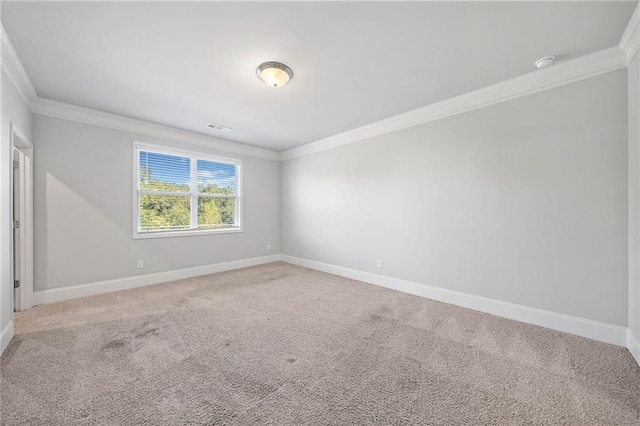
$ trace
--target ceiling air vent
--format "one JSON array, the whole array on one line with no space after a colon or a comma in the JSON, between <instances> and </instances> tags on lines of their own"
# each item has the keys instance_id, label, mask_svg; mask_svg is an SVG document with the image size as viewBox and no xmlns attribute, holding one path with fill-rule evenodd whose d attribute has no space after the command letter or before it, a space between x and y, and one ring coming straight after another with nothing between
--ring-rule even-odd
<instances>
[{"instance_id":1,"label":"ceiling air vent","mask_svg":"<svg viewBox=\"0 0 640 426\"><path fill-rule=\"evenodd\" d=\"M218 124L213 123L209 123L207 127L217 131L228 133L232 132L233 129L229 127Z\"/></svg>"}]
</instances>

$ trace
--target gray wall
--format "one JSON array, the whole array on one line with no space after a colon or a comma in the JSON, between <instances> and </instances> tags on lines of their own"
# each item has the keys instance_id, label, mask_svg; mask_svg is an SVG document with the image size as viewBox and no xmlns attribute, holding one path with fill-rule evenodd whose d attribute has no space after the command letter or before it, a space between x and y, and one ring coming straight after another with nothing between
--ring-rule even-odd
<instances>
[{"instance_id":1,"label":"gray wall","mask_svg":"<svg viewBox=\"0 0 640 426\"><path fill-rule=\"evenodd\" d=\"M106 128L38 115L34 115L33 127L35 152L34 183L35 234L34 271L35 291L185 268L272 254L280 252L279 203L279 162L236 155ZM244 208L242 233L132 240L132 198L132 140L170 146L243 159ZM145 269L136 269L136 259L144 259ZM271 244L271 251L266 250L266 244Z\"/></svg>"},{"instance_id":2,"label":"gray wall","mask_svg":"<svg viewBox=\"0 0 640 426\"><path fill-rule=\"evenodd\" d=\"M11 165L11 158L10 124L14 123L31 140L32 113L4 71L2 69L1 82L1 109L2 113L0 163L0 223L2 223L0 238L0 276L1 280L0 293L0 331L13 319L13 287L11 283L12 266L11 261L11 241L9 232L12 228L10 223L11 197L10 179L12 170Z\"/></svg>"},{"instance_id":3,"label":"gray wall","mask_svg":"<svg viewBox=\"0 0 640 426\"><path fill-rule=\"evenodd\" d=\"M640 341L640 175L639 171L640 167L640 55L637 55L628 68L628 146L629 156L628 160L629 174L628 184L629 204L629 285L628 294L629 330Z\"/></svg>"},{"instance_id":4,"label":"gray wall","mask_svg":"<svg viewBox=\"0 0 640 426\"><path fill-rule=\"evenodd\" d=\"M626 69L584 81L282 163L282 201L283 253L318 261L625 326L627 322L627 96ZM376 269L376 259L384 260L384 269Z\"/></svg>"}]
</instances>

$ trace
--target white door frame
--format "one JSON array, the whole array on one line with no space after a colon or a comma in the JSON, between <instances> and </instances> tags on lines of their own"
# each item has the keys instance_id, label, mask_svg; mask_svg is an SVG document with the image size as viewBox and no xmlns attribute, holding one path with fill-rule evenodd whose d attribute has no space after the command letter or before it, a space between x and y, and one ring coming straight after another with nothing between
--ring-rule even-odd
<instances>
[{"instance_id":1,"label":"white door frame","mask_svg":"<svg viewBox=\"0 0 640 426\"><path fill-rule=\"evenodd\" d=\"M33 306L33 168L32 164L33 158L33 144L19 129L15 124L11 123L10 127L11 153L9 166L13 171L13 152L14 148L22 153L20 167L19 171L21 179L19 202L22 216L20 220L20 272L19 305L13 308L18 311L29 309ZM13 246L14 233L11 232L11 281L13 285ZM11 224L14 220L13 215L13 197L11 197ZM11 178L10 186L13 192L13 172Z\"/></svg>"}]
</instances>

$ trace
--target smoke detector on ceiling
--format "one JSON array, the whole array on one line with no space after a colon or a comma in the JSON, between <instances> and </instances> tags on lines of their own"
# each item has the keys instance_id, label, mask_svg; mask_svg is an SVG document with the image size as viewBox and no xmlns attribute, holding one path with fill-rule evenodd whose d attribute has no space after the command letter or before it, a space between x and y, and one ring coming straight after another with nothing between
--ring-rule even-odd
<instances>
[{"instance_id":1,"label":"smoke detector on ceiling","mask_svg":"<svg viewBox=\"0 0 640 426\"><path fill-rule=\"evenodd\" d=\"M547 67L551 65L553 62L555 58L554 56L547 56L537 60L534 64L538 69L542 69Z\"/></svg>"},{"instance_id":2,"label":"smoke detector on ceiling","mask_svg":"<svg viewBox=\"0 0 640 426\"><path fill-rule=\"evenodd\" d=\"M233 131L233 129L229 127L213 123L209 123L207 126L207 127L217 131L226 132L224 133L229 133Z\"/></svg>"}]
</instances>

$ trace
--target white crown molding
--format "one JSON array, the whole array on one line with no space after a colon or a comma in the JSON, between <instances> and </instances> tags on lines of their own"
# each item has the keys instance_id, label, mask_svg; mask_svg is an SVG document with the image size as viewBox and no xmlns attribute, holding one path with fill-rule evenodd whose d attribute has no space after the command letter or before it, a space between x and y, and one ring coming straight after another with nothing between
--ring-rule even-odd
<instances>
[{"instance_id":1,"label":"white crown molding","mask_svg":"<svg viewBox=\"0 0 640 426\"><path fill-rule=\"evenodd\" d=\"M27 105L30 106L32 101L37 95L28 75L19 57L16 52L14 47L3 26L1 27L1 57L2 67L5 71L7 75L14 85Z\"/></svg>"},{"instance_id":2,"label":"white crown molding","mask_svg":"<svg viewBox=\"0 0 640 426\"><path fill-rule=\"evenodd\" d=\"M189 131L100 111L43 98L37 96L32 103L32 112L37 114L126 131L134 133L202 146L227 152L278 161L281 157L278 152L265 149L219 139Z\"/></svg>"},{"instance_id":3,"label":"white crown molding","mask_svg":"<svg viewBox=\"0 0 640 426\"><path fill-rule=\"evenodd\" d=\"M9 78L33 113L127 131L135 133L197 145L232 153L278 161L281 155L275 151L224 140L176 128L86 108L38 97L29 77L8 35L2 25L1 40L2 66Z\"/></svg>"},{"instance_id":4,"label":"white crown molding","mask_svg":"<svg viewBox=\"0 0 640 426\"><path fill-rule=\"evenodd\" d=\"M627 55L627 64L631 62L640 49L640 2L636 8L621 38L619 42L619 47L625 51Z\"/></svg>"},{"instance_id":5,"label":"white crown molding","mask_svg":"<svg viewBox=\"0 0 640 426\"><path fill-rule=\"evenodd\" d=\"M462 113L568 84L626 67L640 49L640 6L638 6L617 46L567 61L471 92L398 115L279 153L275 151L220 139L181 129L86 108L38 97L34 88L7 34L2 26L2 66L25 101L34 113L96 125L197 145L228 152L277 161L283 161L323 151Z\"/></svg>"},{"instance_id":6,"label":"white crown molding","mask_svg":"<svg viewBox=\"0 0 640 426\"><path fill-rule=\"evenodd\" d=\"M600 75L627 67L627 55L618 45L610 48L570 60L474 91L401 114L314 142L282 152L281 160L287 160L342 146L384 134L437 120L494 104L529 95Z\"/></svg>"},{"instance_id":7,"label":"white crown molding","mask_svg":"<svg viewBox=\"0 0 640 426\"><path fill-rule=\"evenodd\" d=\"M628 336L626 327L518 304L447 289L376 274L282 254L282 261L293 264L352 279L443 302L510 319L588 338L620 346L627 346L627 340Z\"/></svg>"},{"instance_id":8,"label":"white crown molding","mask_svg":"<svg viewBox=\"0 0 640 426\"><path fill-rule=\"evenodd\" d=\"M12 43L2 25L1 42L2 66L9 78L33 113L43 115L111 128L172 140L237 154L277 161L280 161L280 154L275 151L224 140L172 127L131 118L65 103L38 97L36 92L24 67L14 48Z\"/></svg>"},{"instance_id":9,"label":"white crown molding","mask_svg":"<svg viewBox=\"0 0 640 426\"><path fill-rule=\"evenodd\" d=\"M281 254L249 258L195 267L129 277L92 283L42 290L34 293L34 305L57 302L76 298L102 294L135 288L210 274L276 262L281 260Z\"/></svg>"}]
</instances>

